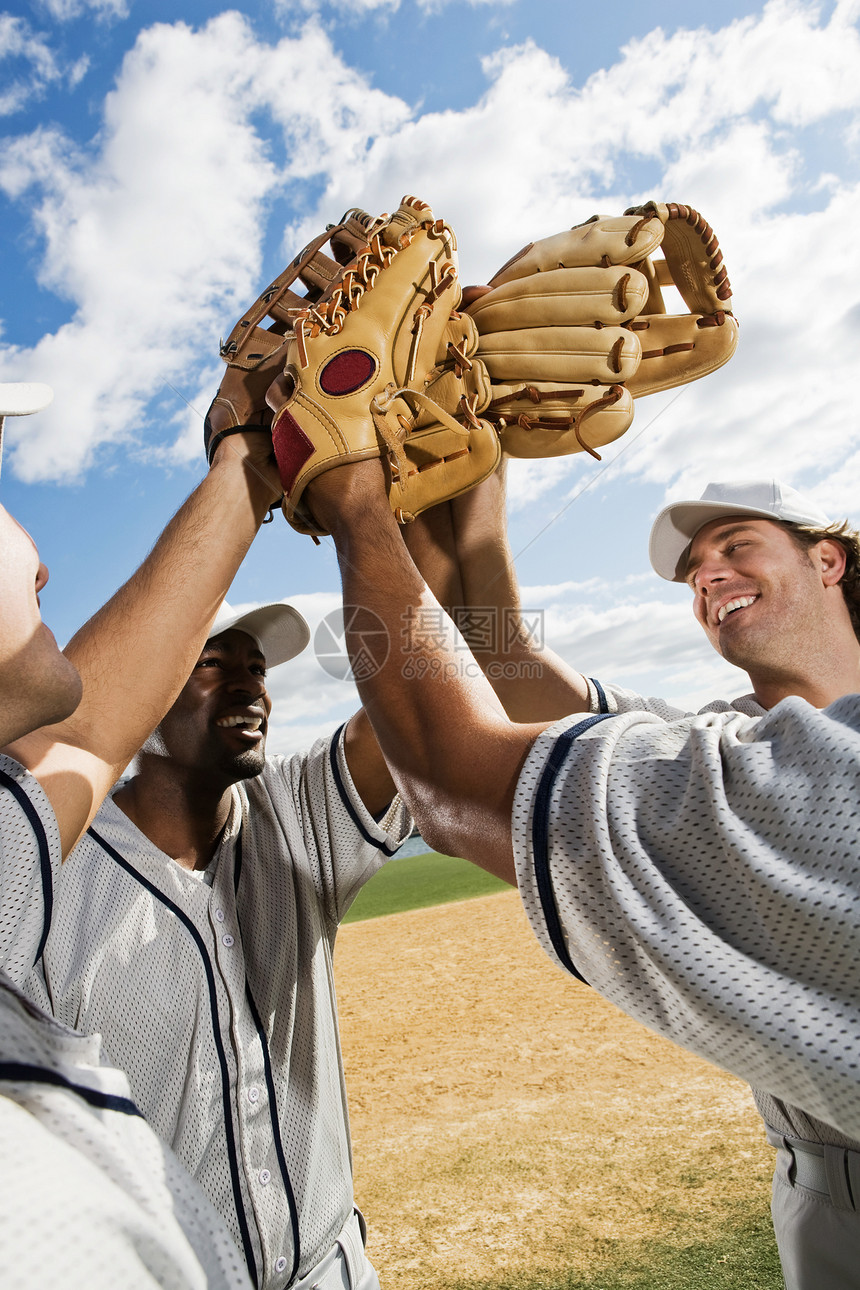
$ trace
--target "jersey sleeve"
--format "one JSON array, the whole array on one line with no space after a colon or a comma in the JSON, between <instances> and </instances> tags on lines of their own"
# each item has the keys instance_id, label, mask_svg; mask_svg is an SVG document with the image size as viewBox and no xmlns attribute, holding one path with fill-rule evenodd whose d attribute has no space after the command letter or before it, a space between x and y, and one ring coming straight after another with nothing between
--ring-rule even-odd
<instances>
[{"instance_id":1,"label":"jersey sleeve","mask_svg":"<svg viewBox=\"0 0 860 1290\"><path fill-rule=\"evenodd\" d=\"M593 714L622 714L630 712L650 712L666 721L678 720L691 714L674 707L661 698L646 698L630 690L589 677L585 678L588 686L590 710Z\"/></svg>"},{"instance_id":2,"label":"jersey sleeve","mask_svg":"<svg viewBox=\"0 0 860 1290\"><path fill-rule=\"evenodd\" d=\"M38 781L19 763L6 756L0 756L0 968L9 979L20 985L42 953L50 927L53 903L53 886L61 866L61 845L55 815Z\"/></svg>"},{"instance_id":3,"label":"jersey sleeve","mask_svg":"<svg viewBox=\"0 0 860 1290\"><path fill-rule=\"evenodd\" d=\"M530 922L547 954L637 1019L671 1039L855 1136L860 1130L860 1000L854 968L860 948L860 847L857 828L860 797L860 698L850 695L822 713L793 697L757 720L732 710L666 722L649 712L569 718L543 733L524 764L515 796L513 835L520 890Z\"/></svg>"},{"instance_id":4,"label":"jersey sleeve","mask_svg":"<svg viewBox=\"0 0 860 1290\"><path fill-rule=\"evenodd\" d=\"M676 708L660 697L645 697L619 686L605 683L593 678L585 678L589 694L589 710L594 714L624 714L634 712L648 712L667 722L677 721L696 714L687 710ZM763 716L766 710L760 705L753 694L746 694L730 700L715 699L700 709L700 714L738 712L751 717Z\"/></svg>"},{"instance_id":5,"label":"jersey sleeve","mask_svg":"<svg viewBox=\"0 0 860 1290\"><path fill-rule=\"evenodd\" d=\"M317 741L308 753L288 759L273 759L290 793L302 834L298 844L306 854L317 892L334 924L341 921L361 888L397 850L412 830L413 822L400 797L396 795L379 820L374 819L362 802L349 773L344 746L345 725L332 736ZM284 820L289 835L290 820ZM296 841L290 848L296 854Z\"/></svg>"}]
</instances>

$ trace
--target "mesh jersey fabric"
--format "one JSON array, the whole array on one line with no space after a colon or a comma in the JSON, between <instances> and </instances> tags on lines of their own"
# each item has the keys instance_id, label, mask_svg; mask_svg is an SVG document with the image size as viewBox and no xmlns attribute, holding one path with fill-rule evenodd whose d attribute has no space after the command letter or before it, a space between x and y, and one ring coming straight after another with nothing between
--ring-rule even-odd
<instances>
[{"instance_id":1,"label":"mesh jersey fabric","mask_svg":"<svg viewBox=\"0 0 860 1290\"><path fill-rule=\"evenodd\" d=\"M170 1290L247 1290L249 1283L241 1255L207 1197L147 1125L132 1101L126 1076L102 1063L98 1038L79 1035L45 1014L23 997L11 978L20 977L43 945L51 914L53 878L59 870L61 853L55 816L38 782L19 764L0 757L0 920L4 974L0 978L0 1159L0 1261L4 1285L16 1290L55 1283L77 1290L109 1285Z\"/></svg>"},{"instance_id":2,"label":"mesh jersey fabric","mask_svg":"<svg viewBox=\"0 0 860 1290\"><path fill-rule=\"evenodd\" d=\"M638 1020L847 1136L860 1137L860 1003L855 979L860 942L860 846L857 833L860 780L860 696L847 696L820 712L798 698L788 698L762 717L745 714L748 699L680 719L640 708L624 712L622 694L600 687L602 713L568 717L540 735L524 764L516 790L512 824L519 886L528 916L544 950Z\"/></svg>"},{"instance_id":3,"label":"mesh jersey fabric","mask_svg":"<svg viewBox=\"0 0 860 1290\"><path fill-rule=\"evenodd\" d=\"M135 1100L223 1215L262 1287L281 1288L310 1269L327 1253L353 1208L351 1157L346 1096L337 1027L332 958L336 928L360 888L396 849L412 824L397 798L379 824L368 814L351 782L340 734L291 759L269 758L262 774L235 787L210 886L159 851L109 798L64 868L45 956L47 986L54 1015L88 1033L100 1032L111 1059L127 1071ZM29 983L38 1000L39 977Z\"/></svg>"},{"instance_id":4,"label":"mesh jersey fabric","mask_svg":"<svg viewBox=\"0 0 860 1290\"><path fill-rule=\"evenodd\" d=\"M0 946L0 969L10 981L20 985L40 958L52 916L54 883L60 872L61 852L59 833L54 813L38 781L21 765L7 756L0 755Z\"/></svg>"},{"instance_id":5,"label":"mesh jersey fabric","mask_svg":"<svg viewBox=\"0 0 860 1290\"><path fill-rule=\"evenodd\" d=\"M779 1133L795 1139L856 1150L860 1150L860 1142L834 1129L831 1125L772 1095L764 1088L752 1088L757 1107L764 1121ZM680 720L695 714L675 708L658 698L645 698L629 690L611 685L601 686L589 679L589 695L592 712L608 711L615 712L649 711L668 721ZM731 701L715 700L703 708L701 712L718 712L739 711L750 717L764 717L767 710L760 705L753 695L745 695Z\"/></svg>"}]
</instances>

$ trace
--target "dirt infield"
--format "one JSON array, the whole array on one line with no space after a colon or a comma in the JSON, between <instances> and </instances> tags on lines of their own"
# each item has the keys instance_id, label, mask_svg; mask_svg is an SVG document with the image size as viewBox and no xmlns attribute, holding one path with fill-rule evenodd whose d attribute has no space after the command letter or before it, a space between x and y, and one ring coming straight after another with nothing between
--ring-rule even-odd
<instances>
[{"instance_id":1,"label":"dirt infield","mask_svg":"<svg viewBox=\"0 0 860 1290\"><path fill-rule=\"evenodd\" d=\"M519 1275L544 1270L548 1285L564 1270L594 1271L664 1241L682 1246L719 1241L742 1216L767 1211L772 1158L748 1090L742 1083L650 1033L557 969L541 951L525 920L517 894L512 892L348 925L338 935L335 962L355 1158L356 1196L371 1225L369 1248L386 1290L441 1290L455 1286L515 1284Z\"/></svg>"}]
</instances>

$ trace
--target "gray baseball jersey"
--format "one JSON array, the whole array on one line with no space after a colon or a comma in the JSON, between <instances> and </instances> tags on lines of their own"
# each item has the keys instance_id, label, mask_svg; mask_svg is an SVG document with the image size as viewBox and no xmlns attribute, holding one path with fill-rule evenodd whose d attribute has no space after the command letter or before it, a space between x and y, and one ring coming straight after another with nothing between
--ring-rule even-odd
<instances>
[{"instance_id":1,"label":"gray baseball jersey","mask_svg":"<svg viewBox=\"0 0 860 1290\"><path fill-rule=\"evenodd\" d=\"M44 958L50 1003L56 1016L90 1034L99 1031L110 1057L127 1071L136 1102L212 1199L242 1248L257 1285L279 1290L315 1266L331 1247L353 1209L351 1153L331 959L337 926L360 888L397 848L412 824L397 799L379 824L364 809L348 773L341 734L318 742L306 756L269 759L261 776L234 787L231 810L217 854L202 880L159 851L110 799L65 867ZM38 1000L41 982L34 976L29 985Z\"/></svg>"},{"instance_id":2,"label":"gray baseball jersey","mask_svg":"<svg viewBox=\"0 0 860 1290\"><path fill-rule=\"evenodd\" d=\"M0 1031L0 1232L0 1266L4 1288L57 1284L81 1290L104 1286L183 1290L250 1286L241 1256L209 1200L147 1124L131 1098L128 1082L121 1072L102 1064L98 1037L82 1037L45 1014L22 996L15 983L33 969L48 934L61 853L56 818L38 782L20 764L0 755Z\"/></svg>"},{"instance_id":3,"label":"gray baseball jersey","mask_svg":"<svg viewBox=\"0 0 860 1290\"><path fill-rule=\"evenodd\" d=\"M532 927L550 956L651 1028L744 1078L786 1106L798 1107L851 1139L860 1138L860 997L855 966L860 959L860 850L860 696L847 696L820 712L798 698L789 698L764 715L751 715L748 698L676 720L660 702L621 713L618 694L598 686L600 713L567 718L539 736L522 770L515 795L513 831L519 886Z\"/></svg>"},{"instance_id":4,"label":"gray baseball jersey","mask_svg":"<svg viewBox=\"0 0 860 1290\"><path fill-rule=\"evenodd\" d=\"M829 1124L774 1096L763 1089L753 1088L756 1104L764 1120L779 1133L793 1138L856 1150L860 1149L860 1142L841 1133ZM591 680L589 686L592 711L628 712L649 711L667 721L675 721L696 715L672 707L660 699L647 699L619 687L611 686L601 687ZM739 711L750 717L764 717L767 710L760 705L753 695L746 695L732 701L716 700L702 709L702 713Z\"/></svg>"}]
</instances>

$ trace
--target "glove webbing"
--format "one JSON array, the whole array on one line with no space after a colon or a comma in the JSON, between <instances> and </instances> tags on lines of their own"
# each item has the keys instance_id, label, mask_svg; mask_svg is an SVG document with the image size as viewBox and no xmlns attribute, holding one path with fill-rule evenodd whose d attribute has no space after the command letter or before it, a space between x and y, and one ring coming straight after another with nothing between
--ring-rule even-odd
<instances>
[{"instance_id":1,"label":"glove webbing","mask_svg":"<svg viewBox=\"0 0 860 1290\"><path fill-rule=\"evenodd\" d=\"M341 331L348 315L358 309L365 293L371 290L380 271L390 263L399 250L409 245L413 234L409 231L400 234L397 247L383 245L380 233L374 233L369 244L356 258L356 262L345 271L342 282L333 292L329 299L304 311L295 318L294 328L301 369L309 366L305 342L323 333L335 336ZM424 323L439 297L457 278L453 263L447 262L440 267L435 261L429 261L430 287L413 317L412 340L406 375L406 380L412 380ZM436 221L427 234L439 236L446 229L443 221Z\"/></svg>"}]
</instances>

